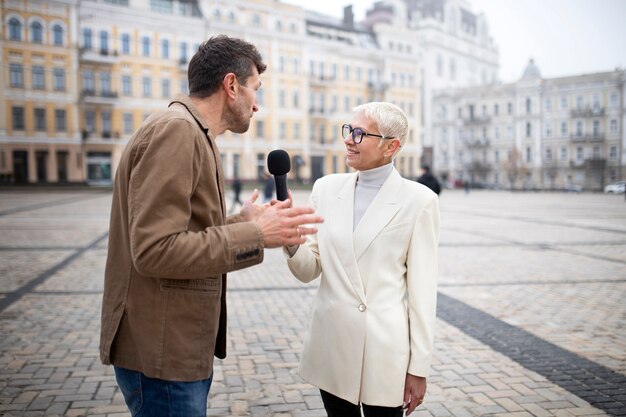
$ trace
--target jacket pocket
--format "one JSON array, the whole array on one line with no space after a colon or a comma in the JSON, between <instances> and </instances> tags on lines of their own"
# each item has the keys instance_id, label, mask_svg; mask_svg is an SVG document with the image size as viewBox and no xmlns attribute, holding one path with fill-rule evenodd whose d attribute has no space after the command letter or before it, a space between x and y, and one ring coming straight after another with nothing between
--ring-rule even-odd
<instances>
[{"instance_id":1,"label":"jacket pocket","mask_svg":"<svg viewBox=\"0 0 626 417\"><path fill-rule=\"evenodd\" d=\"M222 283L220 278L209 278L205 279L160 279L160 289L163 291L181 291L193 293L208 293L219 294L221 290L221 285Z\"/></svg>"}]
</instances>

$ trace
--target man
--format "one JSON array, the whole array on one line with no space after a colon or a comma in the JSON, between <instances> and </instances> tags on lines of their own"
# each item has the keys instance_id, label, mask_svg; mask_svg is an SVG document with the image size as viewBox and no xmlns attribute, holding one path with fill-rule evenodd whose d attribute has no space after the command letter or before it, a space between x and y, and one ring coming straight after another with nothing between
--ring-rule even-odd
<instances>
[{"instance_id":1,"label":"man","mask_svg":"<svg viewBox=\"0 0 626 417\"><path fill-rule=\"evenodd\" d=\"M110 232L103 298L100 354L103 364L114 364L117 381L133 416L205 416L207 398L213 375L213 355L223 359L226 354L226 273L262 263L264 249L304 243L304 235L315 233L315 228L300 226L322 222L310 208L289 208L290 200L262 206L253 204L259 194L255 191L237 215L226 217L223 174L215 137L229 130L238 133L247 132L252 116L258 109L255 93L261 86L260 75L266 67L255 47L247 42L221 35L210 39L201 45L189 64L188 77L190 94L175 97L167 109L150 116L132 137L122 155L115 180L111 213Z\"/></svg>"},{"instance_id":2,"label":"man","mask_svg":"<svg viewBox=\"0 0 626 417\"><path fill-rule=\"evenodd\" d=\"M441 188L439 183L435 176L431 174L428 165L424 165L422 168L422 175L416 181L424 185L425 185L438 195L440 194Z\"/></svg>"}]
</instances>

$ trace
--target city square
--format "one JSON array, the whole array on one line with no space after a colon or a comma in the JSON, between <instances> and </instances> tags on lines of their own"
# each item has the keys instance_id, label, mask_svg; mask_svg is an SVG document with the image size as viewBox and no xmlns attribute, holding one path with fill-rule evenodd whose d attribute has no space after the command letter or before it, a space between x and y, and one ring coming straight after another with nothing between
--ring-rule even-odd
<instances>
[{"instance_id":1,"label":"city square","mask_svg":"<svg viewBox=\"0 0 626 417\"><path fill-rule=\"evenodd\" d=\"M444 190L440 197L441 223L438 314L434 359L425 402L412 414L419 417L470 416L587 416L626 415L626 304L626 202L624 196L595 193L568 193ZM111 189L77 188L0 189L0 416L129 416L111 368L100 364L98 350L104 267L107 251ZM302 284L290 275L280 249L266 250L263 264L228 275L229 331L228 358L217 361L207 414L211 416L325 416L318 390L298 377L297 368L312 301L318 283ZM294 191L295 204L307 204L308 190Z\"/></svg>"}]
</instances>

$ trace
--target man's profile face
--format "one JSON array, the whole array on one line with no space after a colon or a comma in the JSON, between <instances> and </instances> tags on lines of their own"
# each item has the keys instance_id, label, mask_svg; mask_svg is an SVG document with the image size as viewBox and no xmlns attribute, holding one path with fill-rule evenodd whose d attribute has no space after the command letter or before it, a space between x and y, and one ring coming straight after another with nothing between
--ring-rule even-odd
<instances>
[{"instance_id":1,"label":"man's profile face","mask_svg":"<svg viewBox=\"0 0 626 417\"><path fill-rule=\"evenodd\" d=\"M255 112L259 110L256 96L257 92L261 87L261 80L257 68L253 64L252 73L246 80L245 84L238 84L237 88L238 92L237 97L232 109L232 117L230 130L236 133L245 133L249 128L251 120Z\"/></svg>"}]
</instances>

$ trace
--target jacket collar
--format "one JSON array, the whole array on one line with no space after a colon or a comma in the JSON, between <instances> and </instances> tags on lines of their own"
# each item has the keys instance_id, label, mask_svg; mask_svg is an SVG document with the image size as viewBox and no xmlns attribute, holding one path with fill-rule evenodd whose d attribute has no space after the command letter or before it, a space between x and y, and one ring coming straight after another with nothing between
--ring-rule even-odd
<instances>
[{"instance_id":1,"label":"jacket collar","mask_svg":"<svg viewBox=\"0 0 626 417\"><path fill-rule=\"evenodd\" d=\"M175 104L179 104L185 107L187 110L193 117L208 136L213 139L214 137L208 125L196 106L189 96L185 94L178 94L171 100L168 106L169 107Z\"/></svg>"}]
</instances>

